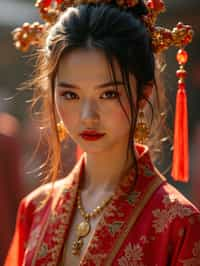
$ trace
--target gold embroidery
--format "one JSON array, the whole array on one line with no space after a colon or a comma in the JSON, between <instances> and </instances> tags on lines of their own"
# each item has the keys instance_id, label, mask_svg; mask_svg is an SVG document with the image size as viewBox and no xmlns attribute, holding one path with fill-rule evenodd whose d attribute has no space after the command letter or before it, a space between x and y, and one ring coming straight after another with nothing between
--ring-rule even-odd
<instances>
[{"instance_id":1,"label":"gold embroidery","mask_svg":"<svg viewBox=\"0 0 200 266\"><path fill-rule=\"evenodd\" d=\"M42 191L42 193L38 196L32 200L32 204L33 204L35 208L33 209L35 209L34 212L37 213L41 211L46 205L47 201L49 200L48 195L49 195L47 190L47 186L46 189L46 191Z\"/></svg>"},{"instance_id":2,"label":"gold embroidery","mask_svg":"<svg viewBox=\"0 0 200 266\"><path fill-rule=\"evenodd\" d=\"M39 238L40 233L41 229L41 226L38 226L36 227L31 231L29 239L27 243L26 253L27 252L28 252L32 251L35 247Z\"/></svg>"},{"instance_id":3,"label":"gold embroidery","mask_svg":"<svg viewBox=\"0 0 200 266\"><path fill-rule=\"evenodd\" d=\"M141 194L141 192L133 191L129 193L126 198L127 198L127 200L130 205L134 205L135 203L139 198Z\"/></svg>"},{"instance_id":4,"label":"gold embroidery","mask_svg":"<svg viewBox=\"0 0 200 266\"><path fill-rule=\"evenodd\" d=\"M56 206L51 209L48 215L48 220L46 221L45 228L43 228L42 234L38 241L37 248L35 255L32 261L34 263L31 265L35 265L36 261L41 259L43 257L47 257L49 262L44 265L54 266L57 260L61 250L64 238L65 231L69 222L69 214L71 213L71 209L73 204L73 200L75 196L76 190L76 185L70 192L68 191L70 199L69 202L66 195L67 191L65 187L61 187L61 188L57 195L57 199L55 199ZM45 233L51 234L51 244L45 237ZM46 232L47 228L49 231ZM66 205L66 200L68 201Z\"/></svg>"},{"instance_id":5,"label":"gold embroidery","mask_svg":"<svg viewBox=\"0 0 200 266\"><path fill-rule=\"evenodd\" d=\"M109 226L109 231L112 233L110 234L115 234L120 231L121 227L123 224L123 222L117 221L116 221L110 225Z\"/></svg>"},{"instance_id":6,"label":"gold embroidery","mask_svg":"<svg viewBox=\"0 0 200 266\"><path fill-rule=\"evenodd\" d=\"M42 258L46 256L48 251L48 245L46 243L42 243L41 247L38 253L38 258Z\"/></svg>"},{"instance_id":7,"label":"gold embroidery","mask_svg":"<svg viewBox=\"0 0 200 266\"><path fill-rule=\"evenodd\" d=\"M160 176L156 176L149 185L148 189L147 190L146 189L144 195L142 192L136 203L134 205L136 206L133 206L134 210L134 211L125 225L125 228L123 228L123 233L121 233L114 246L113 247L112 251L106 260L106 263L103 265L111 265L112 262L117 254L117 253L122 245L123 242L126 238L131 229L136 221L137 218L143 209L145 205L146 204L153 193L162 183L164 179Z\"/></svg>"},{"instance_id":8,"label":"gold embroidery","mask_svg":"<svg viewBox=\"0 0 200 266\"><path fill-rule=\"evenodd\" d=\"M143 264L142 259L144 255L144 253L142 247L138 244L133 244L129 243L126 247L125 249L125 253L122 257L118 259L119 266L129 266L127 265L136 266L144 266L144 262Z\"/></svg>"},{"instance_id":9,"label":"gold embroidery","mask_svg":"<svg viewBox=\"0 0 200 266\"><path fill-rule=\"evenodd\" d=\"M144 165L142 168L144 172L143 174L145 178L146 176L147 178L151 177L155 174L152 170L152 169L149 168L149 166Z\"/></svg>"},{"instance_id":10,"label":"gold embroidery","mask_svg":"<svg viewBox=\"0 0 200 266\"><path fill-rule=\"evenodd\" d=\"M82 266L87 266L89 265L88 262L89 261L93 262L95 264L91 264L97 266L102 266L102 262L105 258L106 254L102 253L104 254L95 254L95 258L94 255L89 253L87 256L88 261L87 259L87 261L83 260L85 261L82 260L80 264Z\"/></svg>"},{"instance_id":11,"label":"gold embroidery","mask_svg":"<svg viewBox=\"0 0 200 266\"><path fill-rule=\"evenodd\" d=\"M60 204L61 204L62 210L61 212L56 210L52 213L50 219L49 224L53 229L52 240L54 243L54 245L50 248L48 249L48 253L51 256L50 266L52 261L53 264L52 265L55 265L55 263L59 255L62 245L64 241L64 237L66 229L69 223L69 218L71 210L73 204L73 200L69 200L68 203L68 204L63 203L64 197L66 197L66 189L62 194ZM73 194L77 191L71 191L70 196L71 197L74 199L75 195ZM56 226L55 230L54 227L54 223ZM59 224L58 222L59 220Z\"/></svg>"},{"instance_id":12,"label":"gold embroidery","mask_svg":"<svg viewBox=\"0 0 200 266\"><path fill-rule=\"evenodd\" d=\"M192 251L192 253L193 257L189 259L179 261L183 263L183 266L196 266L200 265L200 241L199 241L194 243L194 247Z\"/></svg>"},{"instance_id":13,"label":"gold embroidery","mask_svg":"<svg viewBox=\"0 0 200 266\"><path fill-rule=\"evenodd\" d=\"M164 209L156 209L152 211L152 213L155 219L153 221L153 226L157 234L163 232L176 217L180 217L181 218L189 216L192 214L193 214L194 210L189 207L183 205L176 199L175 195L171 194L173 195L165 195L162 202L165 206Z\"/></svg>"},{"instance_id":14,"label":"gold embroidery","mask_svg":"<svg viewBox=\"0 0 200 266\"><path fill-rule=\"evenodd\" d=\"M176 201L176 196L173 194L167 194L169 195L165 195L163 199L163 202L165 206L167 206Z\"/></svg>"}]
</instances>

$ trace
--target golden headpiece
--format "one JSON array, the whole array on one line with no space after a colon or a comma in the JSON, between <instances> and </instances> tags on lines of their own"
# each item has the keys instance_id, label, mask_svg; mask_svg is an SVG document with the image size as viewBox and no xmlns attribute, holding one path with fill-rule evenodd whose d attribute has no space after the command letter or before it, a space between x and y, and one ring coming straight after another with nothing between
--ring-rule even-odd
<instances>
[{"instance_id":1,"label":"golden headpiece","mask_svg":"<svg viewBox=\"0 0 200 266\"><path fill-rule=\"evenodd\" d=\"M113 0L37 0L35 5L39 10L41 18L46 22L42 24L35 22L33 24L25 23L20 28L16 28L13 32L13 37L15 44L16 48L24 52L25 52L29 49L31 45L38 45L40 41L41 37L47 29L53 25L56 21L59 15L67 9L67 8L81 4L92 3L105 3L109 4ZM155 53L160 52L167 50L170 46L183 47L192 41L193 31L191 27L180 22L171 30L161 27L155 25L157 18L159 14L165 11L165 6L162 0L147 0L145 4L148 10L148 14L142 17L150 33L151 33L153 49ZM139 0L116 0L116 5L124 9L136 6L139 2Z\"/></svg>"},{"instance_id":2,"label":"golden headpiece","mask_svg":"<svg viewBox=\"0 0 200 266\"><path fill-rule=\"evenodd\" d=\"M140 4L145 4L148 11L146 15L142 15L141 18L144 22L150 34L152 42L152 47L155 54L167 50L171 45L179 48L177 55L177 59L179 66L179 70L177 71L178 83L178 87L176 111L175 123L174 144L172 175L175 180L184 181L188 181L188 147L187 110L187 101L185 89L185 83L186 73L184 66L188 59L188 55L184 48L192 41L193 33L192 27L179 22L172 30L162 27L156 26L156 21L159 14L165 11L165 6L162 0L103 0L37 0L35 5L39 10L41 18L45 21L43 25L35 21L33 24L25 23L21 27L14 30L13 33L13 37L16 48L24 52L28 51L31 45L39 45L42 37L49 28L55 24L60 14L70 7L82 4L98 4L102 3L107 4L113 4L113 3L123 9L133 8Z\"/></svg>"}]
</instances>

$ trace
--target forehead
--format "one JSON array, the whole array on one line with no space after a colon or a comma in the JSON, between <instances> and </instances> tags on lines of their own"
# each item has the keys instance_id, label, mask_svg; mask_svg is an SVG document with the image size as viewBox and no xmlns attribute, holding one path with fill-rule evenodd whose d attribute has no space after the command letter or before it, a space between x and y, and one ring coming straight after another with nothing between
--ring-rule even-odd
<instances>
[{"instance_id":1,"label":"forehead","mask_svg":"<svg viewBox=\"0 0 200 266\"><path fill-rule=\"evenodd\" d=\"M103 80L105 81L111 78L111 69L107 59L103 51L95 49L77 49L69 53L63 55L59 63L58 68L57 75L58 79L66 79L69 81L77 82L81 81L82 82L90 80L96 82L97 80L101 81ZM113 59L113 65L115 73L117 79L121 79L121 74L119 66L116 59Z\"/></svg>"}]
</instances>

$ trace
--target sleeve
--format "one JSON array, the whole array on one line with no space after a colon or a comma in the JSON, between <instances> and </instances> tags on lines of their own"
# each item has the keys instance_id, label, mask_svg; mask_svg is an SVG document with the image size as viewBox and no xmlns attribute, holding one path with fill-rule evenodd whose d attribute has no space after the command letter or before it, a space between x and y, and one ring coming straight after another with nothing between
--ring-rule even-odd
<instances>
[{"instance_id":1,"label":"sleeve","mask_svg":"<svg viewBox=\"0 0 200 266\"><path fill-rule=\"evenodd\" d=\"M28 217L27 208L27 203L25 199L23 199L20 203L18 210L17 217L16 225L14 234L8 253L4 266L21 266L23 261L24 253L29 233L30 227L30 223L29 221L30 217Z\"/></svg>"},{"instance_id":2,"label":"sleeve","mask_svg":"<svg viewBox=\"0 0 200 266\"><path fill-rule=\"evenodd\" d=\"M192 215L186 219L186 223L180 228L177 230L177 234L179 234L179 238L177 242L174 256L172 264L174 266L200 266L200 214L198 213Z\"/></svg>"}]
</instances>

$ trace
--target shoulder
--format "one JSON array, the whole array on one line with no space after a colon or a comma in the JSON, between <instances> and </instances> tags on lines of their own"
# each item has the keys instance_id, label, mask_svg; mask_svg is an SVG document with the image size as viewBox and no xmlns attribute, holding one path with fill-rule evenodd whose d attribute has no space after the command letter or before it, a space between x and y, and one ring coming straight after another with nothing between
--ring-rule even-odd
<instances>
[{"instance_id":1,"label":"shoulder","mask_svg":"<svg viewBox=\"0 0 200 266\"><path fill-rule=\"evenodd\" d=\"M51 182L42 185L37 188L30 193L21 200L19 209L23 212L24 212L27 217L31 217L33 216L37 213L44 213L50 206L53 199L58 192L65 186L68 181L68 177L66 177L53 183Z\"/></svg>"},{"instance_id":2,"label":"shoulder","mask_svg":"<svg viewBox=\"0 0 200 266\"><path fill-rule=\"evenodd\" d=\"M168 182L167 178L161 174L161 173L153 164L152 168L152 172L155 179L157 179L156 178L161 180L160 184L154 192L152 196L152 200L154 204L158 205L161 207L166 208L172 206L182 206L182 207L187 209L188 208L192 210L194 212L200 213L200 212L196 206L185 196L174 186Z\"/></svg>"},{"instance_id":3,"label":"shoulder","mask_svg":"<svg viewBox=\"0 0 200 266\"><path fill-rule=\"evenodd\" d=\"M51 182L40 186L22 199L21 204L19 204L23 206L22 209L24 209L27 215L34 215L36 214L40 216L45 214L48 209L52 206L52 204L56 203L60 196L65 194L64 191L69 191L74 188L78 184L79 180L80 170L83 162L82 157L81 158L78 163L77 163L69 174L69 175L64 178L61 179L54 182Z\"/></svg>"},{"instance_id":4,"label":"shoulder","mask_svg":"<svg viewBox=\"0 0 200 266\"><path fill-rule=\"evenodd\" d=\"M166 230L170 229L170 231L174 231L174 235L176 235L178 228L189 228L194 223L200 227L200 212L196 206L180 192L172 185L167 182L167 180L162 183L158 189L154 193L150 202L151 207L152 219L153 226L156 233L166 232Z\"/></svg>"},{"instance_id":5,"label":"shoulder","mask_svg":"<svg viewBox=\"0 0 200 266\"><path fill-rule=\"evenodd\" d=\"M160 187L157 192L157 196L160 200L163 207L167 207L174 206L178 207L183 210L188 214L191 212L191 214L194 213L200 213L200 212L196 206L187 198L176 188L173 185L169 184L166 180ZM181 207L182 205L182 209Z\"/></svg>"},{"instance_id":6,"label":"shoulder","mask_svg":"<svg viewBox=\"0 0 200 266\"><path fill-rule=\"evenodd\" d=\"M157 233L168 232L170 237L170 244L173 248L173 252L172 257L173 265L198 265L199 259L197 252L200 247L200 212L196 206L173 186L167 183L166 182L160 190L162 202L161 200L162 207L153 211L154 219L154 228Z\"/></svg>"},{"instance_id":7,"label":"shoulder","mask_svg":"<svg viewBox=\"0 0 200 266\"><path fill-rule=\"evenodd\" d=\"M140 182L145 182L150 184L150 191L153 191L150 198L148 202L150 208L153 212L154 216L160 213L167 215L168 213L171 217L175 215L175 213L180 217L188 216L195 213L199 214L200 212L196 206L188 199L176 188L168 182L168 180L161 173L152 162L148 149L140 160L140 168L141 176L144 177Z\"/></svg>"}]
</instances>

